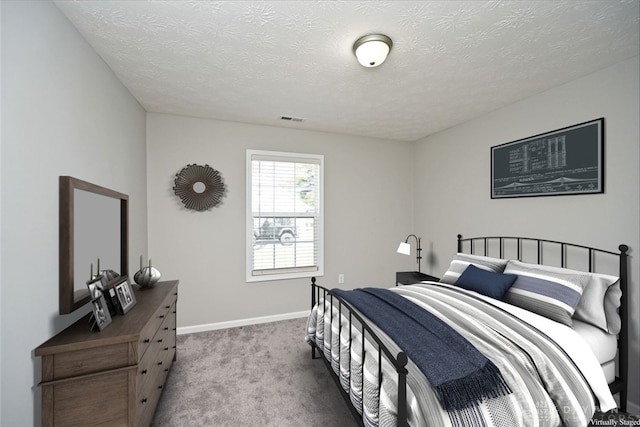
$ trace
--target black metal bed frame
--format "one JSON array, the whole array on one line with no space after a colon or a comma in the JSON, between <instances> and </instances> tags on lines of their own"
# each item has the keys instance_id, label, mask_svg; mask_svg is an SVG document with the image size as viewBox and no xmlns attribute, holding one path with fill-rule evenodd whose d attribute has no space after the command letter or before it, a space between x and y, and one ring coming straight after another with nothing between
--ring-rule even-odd
<instances>
[{"instance_id":1,"label":"black metal bed frame","mask_svg":"<svg viewBox=\"0 0 640 427\"><path fill-rule=\"evenodd\" d=\"M378 353L378 394L382 383L382 360L383 354L394 367L398 375L398 427L407 427L406 380L407 371L406 366L408 359L404 352L399 352L394 356L359 314L344 300L327 289L316 284L316 278L312 276L312 309L321 299L321 294L325 304L329 298L329 310L333 311L333 298L339 301L338 311L341 320L343 305L348 310L349 316L349 332L353 327L353 318L357 319L361 326L362 342L361 354L363 359L362 366L364 371L365 344L367 336L377 345ZM321 355L320 357L326 365L338 387L352 414L360 426L364 425L362 417L350 400L349 396L340 383L340 379L334 372L330 361ZM315 353L317 346L312 340L312 359L317 358ZM342 331L342 323L340 319L338 337ZM362 410L364 411L364 394ZM364 372L361 376L364 383ZM364 384L361 388L364 392Z\"/></svg>"},{"instance_id":2,"label":"black metal bed frame","mask_svg":"<svg viewBox=\"0 0 640 427\"><path fill-rule=\"evenodd\" d=\"M517 259L522 260L522 242L535 242L537 249L536 258L536 264L543 264L543 245L548 243L560 248L560 267L567 268L567 248L575 248L587 251L588 271L595 272L595 254L603 254L618 257L620 287L622 292L619 313L621 320L621 329L618 335L617 345L618 349L618 373L613 382L609 384L612 394L620 393L620 409L626 412L627 399L628 355L628 326L627 301L628 275L627 256L628 246L622 243L618 247L619 252L615 252L586 246L551 240L533 238L513 237L490 237L464 238L458 234L458 252L463 252L464 242L468 242L470 247L468 254L474 254L474 243L482 241L483 250L482 255L488 255L489 247L492 242L497 242L499 249L499 258L504 258L505 242L510 241L516 243Z\"/></svg>"},{"instance_id":3,"label":"black metal bed frame","mask_svg":"<svg viewBox=\"0 0 640 427\"><path fill-rule=\"evenodd\" d=\"M489 256L489 248L497 243L500 255L493 257L504 258L505 242L515 243L518 260L522 260L522 250L523 242L533 242L537 247L537 264L543 264L543 249L547 243L560 248L560 267L567 268L567 248L574 248L587 251L589 272L595 272L595 262L596 254L601 254L618 257L620 284L622 293L619 311L621 322L621 329L618 335L618 372L613 382L609 384L612 394L620 393L620 409L626 412L627 400L628 353L628 328L627 297L628 275L627 256L628 246L624 244L618 245L619 253L581 245L545 239L502 236L464 238L459 234L457 238L457 252L475 254ZM371 344L376 344L378 352L378 394L382 380L382 357L386 358L396 370L398 377L397 423L399 427L408 427L406 394L407 356L402 351L394 355L383 343L367 323L348 303L327 289L317 284L315 276L311 280L311 309L322 299L333 313L334 299L338 301L338 318L342 319L343 306L348 312L348 327L350 332L354 326L352 320L357 318L362 336L362 366L364 366L366 336ZM336 384L356 421L360 427L364 425L361 415L350 401L349 394L343 388L329 361L324 356L320 355ZM317 358L316 349L322 351L313 340L312 345L312 359ZM476 252L476 242L482 242L482 253ZM342 331L342 322L339 321L338 337ZM469 248L467 252L463 251L466 242ZM364 373L361 380L364 381Z\"/></svg>"}]
</instances>

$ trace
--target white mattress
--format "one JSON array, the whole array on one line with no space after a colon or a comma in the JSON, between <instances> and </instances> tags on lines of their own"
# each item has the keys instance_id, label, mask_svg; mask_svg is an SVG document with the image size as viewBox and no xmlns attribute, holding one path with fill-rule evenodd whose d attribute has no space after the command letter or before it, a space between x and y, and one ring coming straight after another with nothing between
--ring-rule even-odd
<instances>
[{"instance_id":1,"label":"white mattress","mask_svg":"<svg viewBox=\"0 0 640 427\"><path fill-rule=\"evenodd\" d=\"M615 358L617 351L617 339L616 335L609 334L598 328L589 324L573 319L573 328L589 345L592 349L596 357L601 364L611 361Z\"/></svg>"},{"instance_id":2,"label":"white mattress","mask_svg":"<svg viewBox=\"0 0 640 427\"><path fill-rule=\"evenodd\" d=\"M616 364L615 359L611 361L603 364L601 366L605 375L605 377L608 383L610 383L614 381L616 376Z\"/></svg>"}]
</instances>

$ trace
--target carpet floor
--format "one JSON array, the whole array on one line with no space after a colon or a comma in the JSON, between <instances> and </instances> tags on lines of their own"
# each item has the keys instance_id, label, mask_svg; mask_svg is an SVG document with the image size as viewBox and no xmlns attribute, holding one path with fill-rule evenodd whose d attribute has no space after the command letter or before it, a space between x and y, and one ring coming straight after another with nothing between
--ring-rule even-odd
<instances>
[{"instance_id":1,"label":"carpet floor","mask_svg":"<svg viewBox=\"0 0 640 427\"><path fill-rule=\"evenodd\" d=\"M299 427L351 427L356 425L348 408L322 360L318 359L312 360L310 347L304 340L306 319L294 319L283 321L177 336L177 359L170 372L152 424L156 427L209 427L241 427L250 426Z\"/></svg>"},{"instance_id":2,"label":"carpet floor","mask_svg":"<svg viewBox=\"0 0 640 427\"><path fill-rule=\"evenodd\" d=\"M317 427L352 427L357 425L322 359L311 359L310 347L304 340L306 319L294 319L284 321L177 336L177 359L170 372L152 424L155 427ZM610 426L639 425L638 418L627 414L596 414L589 426Z\"/></svg>"}]
</instances>

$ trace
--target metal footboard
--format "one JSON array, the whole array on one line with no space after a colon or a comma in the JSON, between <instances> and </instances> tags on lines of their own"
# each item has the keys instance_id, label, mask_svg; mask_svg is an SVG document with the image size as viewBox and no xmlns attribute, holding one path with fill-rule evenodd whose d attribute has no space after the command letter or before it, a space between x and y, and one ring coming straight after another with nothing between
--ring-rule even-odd
<instances>
[{"instance_id":1,"label":"metal footboard","mask_svg":"<svg viewBox=\"0 0 640 427\"><path fill-rule=\"evenodd\" d=\"M359 324L360 332L362 336L362 360L361 364L363 373L361 377L361 386L363 397L362 410L364 414L364 370L366 353L365 344L367 340L377 348L378 380L378 405L380 405L380 395L382 388L383 371L382 367L383 357L394 367L398 376L397 425L401 427L408 427L406 380L407 371L406 366L408 360L405 352L400 352L395 355L388 349L362 317L345 301L327 289L316 284L316 280L314 276L311 280L311 305L312 309L322 300L330 312L332 317L334 307L338 307L339 321L338 337L342 332L342 318L343 310L348 311L348 326L350 333L355 326L353 321L354 317ZM341 385L339 375L335 373L330 362L324 356L320 356L330 372L350 410L359 425L364 426L362 416L351 402L349 394ZM316 349L321 350L313 339L312 343L312 358L316 358ZM341 358L340 344L338 350L338 358ZM349 340L349 354L351 354L351 340ZM333 334L331 326L328 330ZM340 366L340 360L338 359L338 366Z\"/></svg>"}]
</instances>

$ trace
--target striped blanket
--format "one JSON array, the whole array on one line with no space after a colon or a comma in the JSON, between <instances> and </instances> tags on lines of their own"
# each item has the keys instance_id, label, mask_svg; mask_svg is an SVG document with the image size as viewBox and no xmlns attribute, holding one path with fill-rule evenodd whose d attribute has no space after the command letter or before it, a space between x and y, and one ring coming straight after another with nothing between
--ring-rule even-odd
<instances>
[{"instance_id":1,"label":"striped blanket","mask_svg":"<svg viewBox=\"0 0 640 427\"><path fill-rule=\"evenodd\" d=\"M337 295L371 320L402 348L405 353L416 365L438 393L440 402L447 410L474 407L476 402L510 393L497 367L458 333L439 318L398 294L387 289L373 288L364 288L347 291L332 288L332 294Z\"/></svg>"},{"instance_id":2,"label":"striped blanket","mask_svg":"<svg viewBox=\"0 0 640 427\"><path fill-rule=\"evenodd\" d=\"M445 285L419 284L391 289L443 320L464 337L499 368L512 393L505 396L484 399L478 403L472 419L467 411L445 410L440 403L436 392L411 359L408 364L407 393L409 424L413 426L443 427L456 426L585 426L595 411L597 403L592 386L561 347L538 330L502 309L479 298L473 293ZM347 309L339 311L337 301L331 310L330 301L321 301L313 310L308 320L307 340L315 342L330 362L355 408L361 413L366 426L396 426L397 377L393 368L383 357L382 365L382 389L378 399L378 360L376 347L366 339L363 345L359 327L354 317L350 328ZM368 322L377 335L394 354L401 350L378 328ZM609 393L605 400L612 398L608 389L598 391L599 395Z\"/></svg>"}]
</instances>

